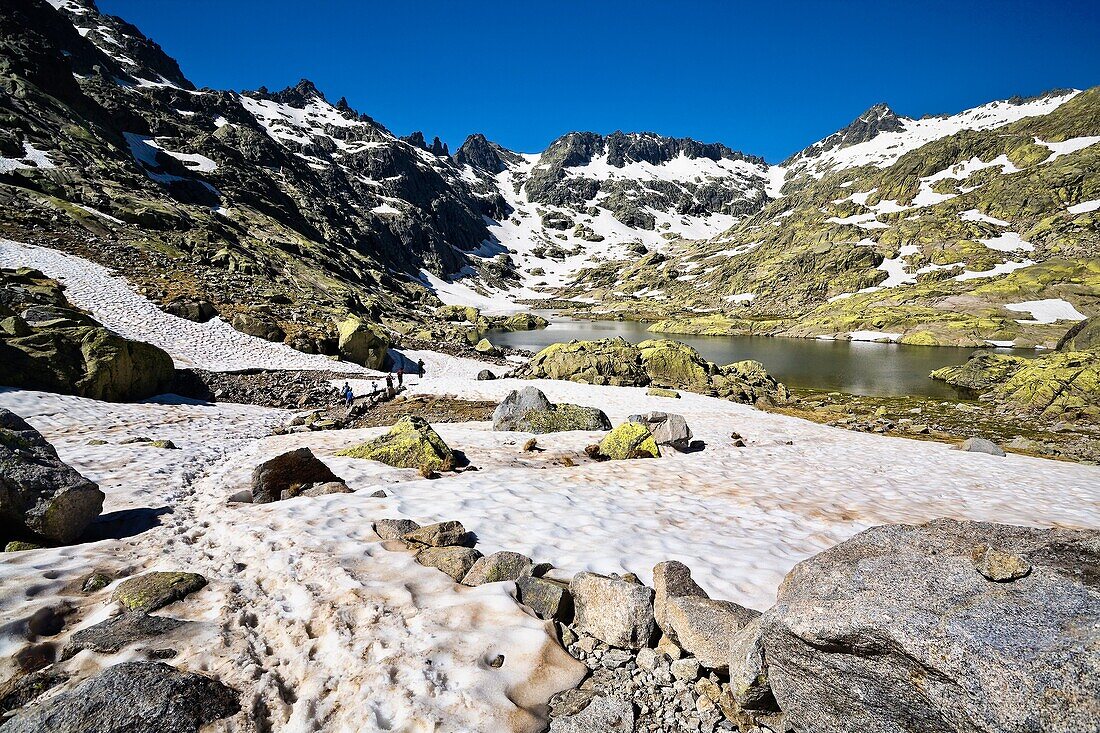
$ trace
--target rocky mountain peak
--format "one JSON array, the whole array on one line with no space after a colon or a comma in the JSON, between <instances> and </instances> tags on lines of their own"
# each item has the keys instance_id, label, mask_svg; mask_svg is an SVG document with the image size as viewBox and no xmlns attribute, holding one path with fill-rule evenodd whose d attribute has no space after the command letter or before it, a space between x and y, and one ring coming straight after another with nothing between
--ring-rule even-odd
<instances>
[{"instance_id":1,"label":"rocky mountain peak","mask_svg":"<svg viewBox=\"0 0 1100 733\"><path fill-rule=\"evenodd\" d=\"M274 93L267 95L270 100L298 107L303 107L314 101L321 101L327 103L327 99L311 80L303 78L296 84Z\"/></svg>"},{"instance_id":2,"label":"rocky mountain peak","mask_svg":"<svg viewBox=\"0 0 1100 733\"><path fill-rule=\"evenodd\" d=\"M814 158L830 151L869 141L884 132L895 132L904 129L903 121L905 118L896 114L885 102L873 105L845 127L784 161L782 165L789 165L800 158Z\"/></svg>"},{"instance_id":3,"label":"rocky mountain peak","mask_svg":"<svg viewBox=\"0 0 1100 733\"><path fill-rule=\"evenodd\" d=\"M507 169L509 165L518 164L521 160L519 155L487 139L483 134L476 133L469 136L455 153L454 160L460 165L467 165L490 173L497 174Z\"/></svg>"}]
</instances>

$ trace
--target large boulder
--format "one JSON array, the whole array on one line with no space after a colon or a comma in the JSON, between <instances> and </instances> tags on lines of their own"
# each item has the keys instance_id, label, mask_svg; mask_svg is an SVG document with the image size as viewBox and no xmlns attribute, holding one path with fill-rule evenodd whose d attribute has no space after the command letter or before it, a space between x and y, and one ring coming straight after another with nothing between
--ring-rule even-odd
<instances>
[{"instance_id":1,"label":"large boulder","mask_svg":"<svg viewBox=\"0 0 1100 733\"><path fill-rule=\"evenodd\" d=\"M14 413L0 407L0 517L3 521L0 539L5 541L13 536L28 535L59 543L74 542L101 512L104 496L97 485L60 460L55 450L40 433Z\"/></svg>"},{"instance_id":2,"label":"large boulder","mask_svg":"<svg viewBox=\"0 0 1100 733\"><path fill-rule=\"evenodd\" d=\"M523 331L536 330L545 328L549 325L549 321L545 317L530 313L518 313L507 317L494 320L492 324L494 328L506 331Z\"/></svg>"},{"instance_id":3,"label":"large boulder","mask_svg":"<svg viewBox=\"0 0 1100 733\"><path fill-rule=\"evenodd\" d=\"M208 322L220 314L214 305L208 301L202 299L188 298L177 298L163 305L163 309L168 313L187 320L202 323Z\"/></svg>"},{"instance_id":4,"label":"large boulder","mask_svg":"<svg viewBox=\"0 0 1100 733\"><path fill-rule=\"evenodd\" d=\"M646 386L650 380L642 365L640 349L619 337L607 339L553 344L538 352L523 369L524 375L533 378L560 379L592 384L624 386Z\"/></svg>"},{"instance_id":5,"label":"large boulder","mask_svg":"<svg viewBox=\"0 0 1100 733\"><path fill-rule=\"evenodd\" d=\"M196 733L207 724L234 714L240 709L238 693L215 679L177 669L161 662L138 661L114 665L69 691L19 710L0 727L2 733L86 733L90 731L106 733Z\"/></svg>"},{"instance_id":6,"label":"large boulder","mask_svg":"<svg viewBox=\"0 0 1100 733\"><path fill-rule=\"evenodd\" d=\"M854 730L975 733L1074 732L1095 729L1100 716L1100 656L1095 629L1100 628L1100 531L1032 528L938 519L920 526L894 525L873 528L796 566L781 585L776 604L761 618L764 655L771 690L794 729L828 733ZM990 580L982 571L991 550L1018 557L1013 566L1031 566L1023 577Z\"/></svg>"},{"instance_id":7,"label":"large boulder","mask_svg":"<svg viewBox=\"0 0 1100 733\"><path fill-rule=\"evenodd\" d=\"M570 582L569 590L574 600L575 612L574 628L579 632L592 636L612 646L623 648L638 649L648 645L656 630L656 625L653 614L653 590L645 586L588 572L580 572Z\"/></svg>"},{"instance_id":8,"label":"large boulder","mask_svg":"<svg viewBox=\"0 0 1100 733\"><path fill-rule=\"evenodd\" d=\"M635 346L620 337L600 340L552 344L535 355L530 362L518 371L518 375L530 378L560 379L592 384L626 386L654 386L684 389L740 402L753 403L762 399L777 403L788 400L790 395L786 387L772 378L759 362L745 361L720 367L702 358L693 347L668 339L649 339Z\"/></svg>"},{"instance_id":9,"label":"large boulder","mask_svg":"<svg viewBox=\"0 0 1100 733\"><path fill-rule=\"evenodd\" d=\"M70 394L93 399L118 402L144 399L164 392L171 383L174 373L173 359L163 350L151 344L126 339L99 325L60 324L56 323L38 323L29 335L0 340L0 385Z\"/></svg>"},{"instance_id":10,"label":"large boulder","mask_svg":"<svg viewBox=\"0 0 1100 733\"><path fill-rule=\"evenodd\" d=\"M310 485L341 481L326 464L316 457L309 448L305 447L281 454L255 467L252 474L251 491L253 503L267 503L280 500L284 495L291 496L296 495L302 488Z\"/></svg>"},{"instance_id":11,"label":"large boulder","mask_svg":"<svg viewBox=\"0 0 1100 733\"><path fill-rule=\"evenodd\" d=\"M182 599L206 586L207 582L206 578L196 573L173 571L154 571L130 578L119 584L113 595L113 599L131 611L149 613Z\"/></svg>"},{"instance_id":12,"label":"large boulder","mask_svg":"<svg viewBox=\"0 0 1100 733\"><path fill-rule=\"evenodd\" d=\"M723 671L727 669L729 661L729 641L738 631L761 614L757 611L746 608L730 601L717 600L704 597L685 595L669 599L665 611L667 624L671 630L669 636L688 652L694 655L704 667Z\"/></svg>"},{"instance_id":13,"label":"large boulder","mask_svg":"<svg viewBox=\"0 0 1100 733\"><path fill-rule=\"evenodd\" d=\"M266 314L261 312L249 313L242 313L234 314L230 322L233 328L243 333L272 342L282 342L286 336L285 331Z\"/></svg>"},{"instance_id":14,"label":"large boulder","mask_svg":"<svg viewBox=\"0 0 1100 733\"><path fill-rule=\"evenodd\" d=\"M655 442L659 445L665 445L681 451L688 449L692 440L693 434L685 419L682 415L655 411L641 415L631 415L630 421L645 425L652 435Z\"/></svg>"},{"instance_id":15,"label":"large boulder","mask_svg":"<svg viewBox=\"0 0 1100 733\"><path fill-rule=\"evenodd\" d=\"M602 439L599 444L599 453L613 460L622 460L636 458L655 458L660 457L660 452L657 444L644 423L628 421L615 428Z\"/></svg>"},{"instance_id":16,"label":"large boulder","mask_svg":"<svg viewBox=\"0 0 1100 733\"><path fill-rule=\"evenodd\" d=\"M168 617L154 616L141 612L131 612L117 615L92 626L84 628L72 634L61 655L61 659L68 659L85 649L102 654L114 654L131 645L166 634L183 626L188 622Z\"/></svg>"},{"instance_id":17,"label":"large boulder","mask_svg":"<svg viewBox=\"0 0 1100 733\"><path fill-rule=\"evenodd\" d=\"M341 358L371 369L379 370L385 368L391 341L382 327L362 320L353 316L338 323L338 352Z\"/></svg>"},{"instance_id":18,"label":"large boulder","mask_svg":"<svg viewBox=\"0 0 1100 733\"><path fill-rule=\"evenodd\" d=\"M456 461L455 454L426 420L418 416L405 415L386 434L365 443L342 450L337 455L377 461L399 468L418 468L432 471L453 469Z\"/></svg>"},{"instance_id":19,"label":"large boulder","mask_svg":"<svg viewBox=\"0 0 1100 733\"><path fill-rule=\"evenodd\" d=\"M420 564L438 569L446 574L456 582L461 582L482 556L478 550L472 548L460 546L445 546L441 547L427 546L417 550L416 559Z\"/></svg>"},{"instance_id":20,"label":"large boulder","mask_svg":"<svg viewBox=\"0 0 1100 733\"><path fill-rule=\"evenodd\" d=\"M667 614L668 602L674 598L686 596L709 598L708 594L692 579L690 569L681 562L672 560L658 563L653 569L654 605L655 621L666 635L672 633L672 628L668 621Z\"/></svg>"},{"instance_id":21,"label":"large boulder","mask_svg":"<svg viewBox=\"0 0 1100 733\"><path fill-rule=\"evenodd\" d=\"M512 391L497 407L492 415L493 429L500 431L518 431L536 433L544 433L577 430L587 431L610 430L611 424L605 413L600 409L564 403L553 405L541 391L534 387L527 387Z\"/></svg>"},{"instance_id":22,"label":"large boulder","mask_svg":"<svg viewBox=\"0 0 1100 733\"><path fill-rule=\"evenodd\" d=\"M944 367L931 372L930 378L945 382L967 393L982 394L1014 374L1027 362L1026 358L993 353L986 350L974 352L967 361L962 364Z\"/></svg>"},{"instance_id":23,"label":"large boulder","mask_svg":"<svg viewBox=\"0 0 1100 733\"><path fill-rule=\"evenodd\" d=\"M500 551L479 559L462 579L463 585L476 586L492 582L515 581L524 576L532 575L533 565L532 559L520 553L508 551Z\"/></svg>"}]
</instances>

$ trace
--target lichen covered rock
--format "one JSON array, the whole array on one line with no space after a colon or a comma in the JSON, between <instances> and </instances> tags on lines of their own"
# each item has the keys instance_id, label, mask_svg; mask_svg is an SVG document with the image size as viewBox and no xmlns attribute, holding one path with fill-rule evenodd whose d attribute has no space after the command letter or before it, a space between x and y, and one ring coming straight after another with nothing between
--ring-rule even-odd
<instances>
[{"instance_id":1,"label":"lichen covered rock","mask_svg":"<svg viewBox=\"0 0 1100 733\"><path fill-rule=\"evenodd\" d=\"M159 571L145 574L124 580L114 592L113 598L131 611L151 612L183 598L205 586L208 582L202 575L188 572L169 572Z\"/></svg>"},{"instance_id":2,"label":"lichen covered rock","mask_svg":"<svg viewBox=\"0 0 1100 733\"><path fill-rule=\"evenodd\" d=\"M338 341L338 351L341 358L371 369L381 369L385 367L390 341L385 331L380 326L364 321L357 317L352 316L340 322L337 326L339 336Z\"/></svg>"},{"instance_id":3,"label":"lichen covered rock","mask_svg":"<svg viewBox=\"0 0 1100 733\"><path fill-rule=\"evenodd\" d=\"M531 432L536 434L577 430L587 431L610 430L611 424L605 413L600 409L564 403L552 404L541 391L532 386L510 392L495 409L492 418L493 430Z\"/></svg>"},{"instance_id":4,"label":"lichen covered rock","mask_svg":"<svg viewBox=\"0 0 1100 733\"><path fill-rule=\"evenodd\" d=\"M660 458L660 450L648 428L645 424L636 422L626 422L612 430L599 444L599 449L601 454L613 460L621 460L635 458Z\"/></svg>"},{"instance_id":5,"label":"lichen covered rock","mask_svg":"<svg viewBox=\"0 0 1100 733\"><path fill-rule=\"evenodd\" d=\"M428 422L419 416L408 415L403 417L385 434L371 441L339 451L337 455L378 461L398 468L418 468L433 471L447 471L454 468L456 458L453 452Z\"/></svg>"}]
</instances>

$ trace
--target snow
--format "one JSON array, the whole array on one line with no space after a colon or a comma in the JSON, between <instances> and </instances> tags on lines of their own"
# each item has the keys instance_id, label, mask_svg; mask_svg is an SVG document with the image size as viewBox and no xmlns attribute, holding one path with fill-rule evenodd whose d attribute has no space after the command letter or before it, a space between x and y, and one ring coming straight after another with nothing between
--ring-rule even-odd
<instances>
[{"instance_id":1,"label":"snow","mask_svg":"<svg viewBox=\"0 0 1100 733\"><path fill-rule=\"evenodd\" d=\"M868 341L866 342L896 341L904 334L869 330L860 330L847 333L847 338L852 341Z\"/></svg>"},{"instance_id":2,"label":"snow","mask_svg":"<svg viewBox=\"0 0 1100 733\"><path fill-rule=\"evenodd\" d=\"M750 302L757 296L753 293L742 293L730 295L725 297L725 300L734 303L739 303Z\"/></svg>"},{"instance_id":3,"label":"snow","mask_svg":"<svg viewBox=\"0 0 1100 733\"><path fill-rule=\"evenodd\" d=\"M1018 233L1007 232L990 239L979 239L983 244L990 249L1006 252L1019 251L1033 251L1035 247L1031 243L1024 241Z\"/></svg>"},{"instance_id":4,"label":"snow","mask_svg":"<svg viewBox=\"0 0 1100 733\"><path fill-rule=\"evenodd\" d=\"M1026 259L1022 261L1001 263L986 271L973 271L967 270L953 278L954 280L963 281L974 279L1000 276L1029 266L1035 264L1033 260Z\"/></svg>"},{"instance_id":5,"label":"snow","mask_svg":"<svg viewBox=\"0 0 1100 733\"><path fill-rule=\"evenodd\" d=\"M0 611L5 619L26 619L39 608L65 598L94 609L58 636L101 621L112 611L108 589L92 599L75 590L92 567L124 575L154 570L187 570L204 574L208 587L158 613L194 622L170 643L179 653L170 664L214 676L242 692L242 707L268 720L272 730L537 731L543 726L537 706L555 692L579 682L584 669L554 643L547 624L523 612L513 599L511 583L464 589L439 571L418 565L408 553L389 550L371 531L372 520L397 514L392 500L371 499L368 492L262 505L225 505L228 494L248 485L252 466L300 443L297 438L265 438L270 429L290 417L285 412L232 404L198 405L176 402L120 405L34 392L0 391L0 406L14 410L47 435L64 459L101 486L119 538L4 556L0 564ZM84 674L144 654L132 651L119 655L80 654L64 666ZM8 623L0 632L3 677L11 670L12 651L25 645L21 623ZM135 434L170 439L181 448L177 452L118 442ZM505 660L498 670L488 663L500 654ZM90 434L109 444L88 446Z\"/></svg>"},{"instance_id":6,"label":"snow","mask_svg":"<svg viewBox=\"0 0 1100 733\"><path fill-rule=\"evenodd\" d=\"M335 362L327 357L299 352L284 344L269 342L237 331L219 318L203 323L197 323L165 313L152 302L134 292L124 278L111 274L106 268L81 258L50 249L0 239L0 266L11 268L27 266L36 268L65 283L67 296L72 304L88 311L106 327L125 337L152 343L169 352L177 366L217 371L232 371L256 368L330 370L335 368L349 373L361 373L369 371L350 362Z\"/></svg>"},{"instance_id":7,"label":"snow","mask_svg":"<svg viewBox=\"0 0 1100 733\"><path fill-rule=\"evenodd\" d=\"M401 211L387 202L379 205L372 208L372 212L378 214L401 214Z\"/></svg>"},{"instance_id":8,"label":"snow","mask_svg":"<svg viewBox=\"0 0 1100 733\"><path fill-rule=\"evenodd\" d=\"M125 222L111 215L89 206L81 204L76 205L87 212L111 222L120 225L125 225Z\"/></svg>"},{"instance_id":9,"label":"snow","mask_svg":"<svg viewBox=\"0 0 1100 733\"><path fill-rule=\"evenodd\" d=\"M1062 299L1043 299L1004 305L1006 309L1018 312L1029 312L1034 320L1021 322L1048 324L1061 320L1074 321L1086 320L1087 316L1079 312L1072 304Z\"/></svg>"},{"instance_id":10,"label":"snow","mask_svg":"<svg viewBox=\"0 0 1100 733\"><path fill-rule=\"evenodd\" d=\"M1050 162L1064 155L1070 154L1091 146L1100 143L1100 136L1083 136L1081 137L1073 138L1060 142L1044 142L1036 137L1035 142L1046 147L1052 151L1052 155L1042 162L1045 163Z\"/></svg>"},{"instance_id":11,"label":"snow","mask_svg":"<svg viewBox=\"0 0 1100 733\"><path fill-rule=\"evenodd\" d=\"M884 271L888 274L888 278L879 284L877 288L890 288L905 284L915 283L915 275L909 274L906 270L905 258L917 253L920 249L918 245L903 245L899 250L899 254L895 258L884 259L877 269ZM875 243L865 240L871 244Z\"/></svg>"},{"instance_id":12,"label":"snow","mask_svg":"<svg viewBox=\"0 0 1100 733\"><path fill-rule=\"evenodd\" d=\"M488 314L503 314L523 311L524 307L517 304L505 294L482 294L460 280L447 281L426 270L420 270L421 280L447 305L475 306Z\"/></svg>"},{"instance_id":13,"label":"snow","mask_svg":"<svg viewBox=\"0 0 1100 733\"><path fill-rule=\"evenodd\" d=\"M971 209L960 212L960 217L963 221L980 222L993 224L999 226L1010 226L1010 223L987 215L976 209Z\"/></svg>"},{"instance_id":14,"label":"snow","mask_svg":"<svg viewBox=\"0 0 1100 733\"><path fill-rule=\"evenodd\" d=\"M329 125L337 127L367 127L366 123L346 117L333 106L321 99L314 99L301 108L265 99L260 99L238 94L238 100L272 138L280 142L292 142L302 145L311 144L313 135L323 133L324 127Z\"/></svg>"},{"instance_id":15,"label":"snow","mask_svg":"<svg viewBox=\"0 0 1100 733\"><path fill-rule=\"evenodd\" d=\"M901 131L880 133L869 141L827 151L816 157L804 157L797 160L789 167L793 173L806 172L819 178L829 171L867 165L883 168L893 164L904 154L927 143L968 129L979 130L994 129L1028 117L1048 114L1078 94L1077 90L1065 94L1033 100L1020 104L1013 104L1007 101L996 101L949 116L918 119L901 118Z\"/></svg>"},{"instance_id":16,"label":"snow","mask_svg":"<svg viewBox=\"0 0 1100 733\"><path fill-rule=\"evenodd\" d=\"M155 148L180 161L188 168L197 172L201 172L206 173L215 171L218 168L216 162L209 158L200 154L193 154L170 151L165 148L153 138L145 138L144 141L148 146Z\"/></svg>"},{"instance_id":17,"label":"snow","mask_svg":"<svg viewBox=\"0 0 1100 733\"><path fill-rule=\"evenodd\" d=\"M23 142L24 154L21 158L7 158L0 155L0 174L10 173L16 170L34 168L51 169L56 167L45 151L38 150L34 145L28 142Z\"/></svg>"},{"instance_id":18,"label":"snow","mask_svg":"<svg viewBox=\"0 0 1100 733\"><path fill-rule=\"evenodd\" d=\"M1077 214L1088 213L1100 209L1100 199L1096 199L1094 200L1085 201L1068 207L1067 211L1072 214Z\"/></svg>"}]
</instances>

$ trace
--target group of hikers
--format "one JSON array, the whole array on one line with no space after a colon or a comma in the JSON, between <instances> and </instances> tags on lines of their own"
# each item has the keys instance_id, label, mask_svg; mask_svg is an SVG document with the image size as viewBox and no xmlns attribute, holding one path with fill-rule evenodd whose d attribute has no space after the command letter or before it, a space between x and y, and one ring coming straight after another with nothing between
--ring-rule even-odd
<instances>
[{"instance_id":1,"label":"group of hikers","mask_svg":"<svg viewBox=\"0 0 1100 733\"><path fill-rule=\"evenodd\" d=\"M385 378L385 391L380 391L377 381L371 381L371 390L368 396L371 403L377 401L381 395L392 397L395 392L394 377L396 373L396 385L398 389L402 388L406 372L403 364L394 372L388 373ZM351 406L355 398L354 391L346 380L340 390L340 395L347 407ZM415 374L421 379L425 376L425 366L422 359L417 361Z\"/></svg>"}]
</instances>

